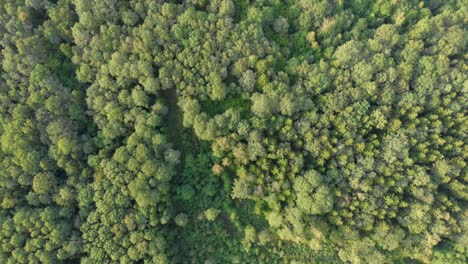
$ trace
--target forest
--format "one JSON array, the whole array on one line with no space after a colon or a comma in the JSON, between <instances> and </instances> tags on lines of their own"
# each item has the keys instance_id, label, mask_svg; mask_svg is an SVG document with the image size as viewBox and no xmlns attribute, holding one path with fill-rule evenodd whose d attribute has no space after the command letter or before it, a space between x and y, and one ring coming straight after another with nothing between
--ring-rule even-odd
<instances>
[{"instance_id":1,"label":"forest","mask_svg":"<svg viewBox=\"0 0 468 264\"><path fill-rule=\"evenodd\" d=\"M51 0L0 0L0 263L107 263L280 264L339 263L362 264L465 264L468 259L468 64L468 0Z\"/></svg>"}]
</instances>

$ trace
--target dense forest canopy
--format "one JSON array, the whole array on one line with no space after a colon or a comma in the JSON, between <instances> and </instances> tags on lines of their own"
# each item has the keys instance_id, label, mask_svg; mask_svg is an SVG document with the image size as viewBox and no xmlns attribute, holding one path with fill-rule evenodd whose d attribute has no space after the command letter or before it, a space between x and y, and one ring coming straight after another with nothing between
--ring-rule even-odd
<instances>
[{"instance_id":1,"label":"dense forest canopy","mask_svg":"<svg viewBox=\"0 0 468 264\"><path fill-rule=\"evenodd\" d=\"M466 263L468 256L468 148L467 144L468 54L468 0L180 0L2 0L0 12L0 263L356 263Z\"/></svg>"}]
</instances>

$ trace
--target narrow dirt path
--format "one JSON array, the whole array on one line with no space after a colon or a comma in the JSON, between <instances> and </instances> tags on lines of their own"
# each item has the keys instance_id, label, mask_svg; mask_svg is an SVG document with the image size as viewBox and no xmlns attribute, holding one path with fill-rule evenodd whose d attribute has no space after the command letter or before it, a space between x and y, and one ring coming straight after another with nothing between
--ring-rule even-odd
<instances>
[{"instance_id":1,"label":"narrow dirt path","mask_svg":"<svg viewBox=\"0 0 468 264\"><path fill-rule=\"evenodd\" d=\"M181 109L177 105L178 100L177 97L177 92L175 88L171 88L162 92L166 100L168 107L167 121L168 129L168 133L169 141L173 143L176 147L178 149L181 151L180 145L181 133L183 128L182 117Z\"/></svg>"}]
</instances>

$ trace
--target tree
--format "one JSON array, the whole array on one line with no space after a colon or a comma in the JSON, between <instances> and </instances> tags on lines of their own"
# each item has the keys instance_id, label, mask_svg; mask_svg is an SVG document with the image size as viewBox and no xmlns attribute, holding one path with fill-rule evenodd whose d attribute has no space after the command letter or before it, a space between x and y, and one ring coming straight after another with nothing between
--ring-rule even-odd
<instances>
[{"instance_id":1,"label":"tree","mask_svg":"<svg viewBox=\"0 0 468 264\"><path fill-rule=\"evenodd\" d=\"M188 221L188 216L186 214L180 213L182 214L178 214L174 219L174 220L176 224L177 225L181 227L183 227L187 225Z\"/></svg>"},{"instance_id":2,"label":"tree","mask_svg":"<svg viewBox=\"0 0 468 264\"><path fill-rule=\"evenodd\" d=\"M144 107L148 107L150 102L150 98L148 96L142 89L140 86L138 86L132 90L132 98L135 105Z\"/></svg>"},{"instance_id":3,"label":"tree","mask_svg":"<svg viewBox=\"0 0 468 264\"><path fill-rule=\"evenodd\" d=\"M165 161L169 162L169 164L175 165L179 163L180 156L180 152L176 150L171 149L167 149L165 153Z\"/></svg>"},{"instance_id":4,"label":"tree","mask_svg":"<svg viewBox=\"0 0 468 264\"><path fill-rule=\"evenodd\" d=\"M252 102L252 111L259 116L263 117L267 117L272 115L276 113L278 111L277 106L275 99L268 95L264 94L254 93L251 98Z\"/></svg>"},{"instance_id":5,"label":"tree","mask_svg":"<svg viewBox=\"0 0 468 264\"><path fill-rule=\"evenodd\" d=\"M206 219L209 221L214 221L217 217L219 215L220 211L219 209L212 208L208 208L210 209L205 210L204 214Z\"/></svg>"},{"instance_id":6,"label":"tree","mask_svg":"<svg viewBox=\"0 0 468 264\"><path fill-rule=\"evenodd\" d=\"M273 28L277 34L286 34L288 31L289 25L287 19L283 17L279 17L274 21Z\"/></svg>"},{"instance_id":7,"label":"tree","mask_svg":"<svg viewBox=\"0 0 468 264\"><path fill-rule=\"evenodd\" d=\"M334 59L335 59L334 63L339 67L348 68L356 63L362 55L362 44L356 41L352 40L347 42L339 47L337 49L334 54Z\"/></svg>"},{"instance_id":8,"label":"tree","mask_svg":"<svg viewBox=\"0 0 468 264\"><path fill-rule=\"evenodd\" d=\"M244 88L246 91L251 92L254 90L256 78L256 74L251 70L248 70L243 73L241 79L240 77L239 82L242 88Z\"/></svg>"}]
</instances>

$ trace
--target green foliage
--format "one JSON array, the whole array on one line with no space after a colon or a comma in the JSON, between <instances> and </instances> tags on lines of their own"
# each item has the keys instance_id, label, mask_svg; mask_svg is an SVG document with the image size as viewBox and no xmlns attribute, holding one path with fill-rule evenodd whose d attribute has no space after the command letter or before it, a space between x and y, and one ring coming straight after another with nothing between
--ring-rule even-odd
<instances>
[{"instance_id":1,"label":"green foliage","mask_svg":"<svg viewBox=\"0 0 468 264\"><path fill-rule=\"evenodd\" d=\"M0 10L0 263L417 263L465 263L467 258L467 214L468 182L466 145L467 65L466 1L301 0L297 1L261 0L202 0L168 1L4 0Z\"/></svg>"},{"instance_id":2,"label":"green foliage","mask_svg":"<svg viewBox=\"0 0 468 264\"><path fill-rule=\"evenodd\" d=\"M186 226L189 220L188 221L188 216L185 214L181 213L176 216L174 220L176 224L177 225L181 227L182 227Z\"/></svg>"}]
</instances>

